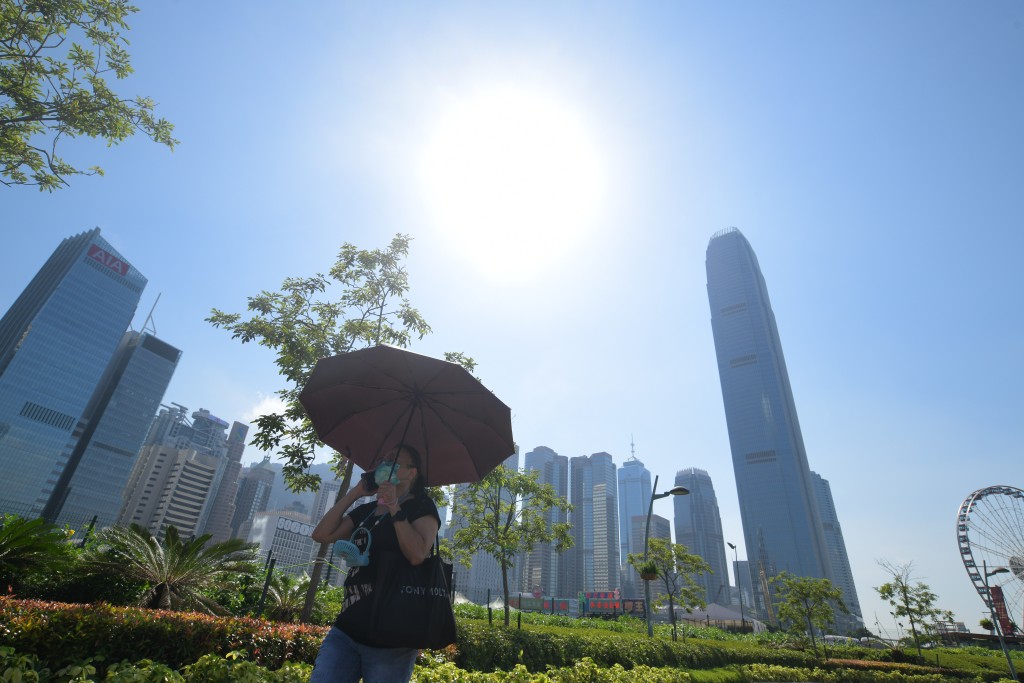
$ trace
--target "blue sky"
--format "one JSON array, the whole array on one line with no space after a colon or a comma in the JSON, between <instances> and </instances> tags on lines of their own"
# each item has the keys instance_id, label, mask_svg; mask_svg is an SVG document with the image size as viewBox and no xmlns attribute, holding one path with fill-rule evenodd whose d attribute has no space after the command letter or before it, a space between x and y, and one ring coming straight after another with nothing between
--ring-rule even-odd
<instances>
[{"instance_id":1,"label":"blue sky","mask_svg":"<svg viewBox=\"0 0 1024 683\"><path fill-rule=\"evenodd\" d=\"M900 3L721 2L576 3L312 3L296 8L248 3L152 3L133 18L130 39L136 75L119 89L154 96L182 143L174 153L138 138L112 150L87 140L69 141L63 151L73 160L104 165L107 177L80 179L52 196L29 189L0 189L9 258L0 273L0 308L8 306L62 238L96 226L149 280L137 324L161 293L155 317L158 334L185 352L166 399L229 419L247 419L280 385L268 352L240 345L202 321L212 307L241 312L246 296L277 287L284 278L326 271L342 242L381 248L397 231L412 234L411 297L435 331L413 348L428 355L461 349L479 362L478 375L513 409L516 440L525 451L544 444L569 457L607 450L621 464L631 449L665 485L684 466L706 468L715 483L727 539L743 546L705 291L704 255L713 232L739 226L758 254L777 318L811 467L831 482L867 624L895 630L872 588L886 580L875 560L910 561L958 618L975 627L983 608L963 570L954 536L955 512L968 493L992 484L1020 485L1022 330L1020 269L1024 143L1024 6L1015 1ZM551 170L557 196L580 196L574 219L547 226L528 195L501 196L505 182L473 193L495 205L457 230L424 177L430 150L474 145L438 136L500 97L533 104L531 111L563 123L547 146L525 148L525 176ZM569 138L579 141L562 167L546 155Z\"/></svg>"}]
</instances>

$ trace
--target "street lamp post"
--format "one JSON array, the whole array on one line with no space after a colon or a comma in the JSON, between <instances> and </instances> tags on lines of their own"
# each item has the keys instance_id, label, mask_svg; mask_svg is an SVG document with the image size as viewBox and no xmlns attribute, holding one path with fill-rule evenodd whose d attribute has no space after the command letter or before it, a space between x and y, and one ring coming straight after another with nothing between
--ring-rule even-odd
<instances>
[{"instance_id":1,"label":"street lamp post","mask_svg":"<svg viewBox=\"0 0 1024 683\"><path fill-rule=\"evenodd\" d=\"M737 546L730 542L727 542L727 545L734 550L734 572L736 580L739 598L741 617L741 633L745 631L745 620L742 596L742 586L739 579L738 566L738 553Z\"/></svg>"},{"instance_id":2,"label":"street lamp post","mask_svg":"<svg viewBox=\"0 0 1024 683\"><path fill-rule=\"evenodd\" d=\"M990 615L994 624L1000 645L1008 664L1011 677L1014 681L1019 681L1016 671L1009 653L1006 646L999 619L995 612L988 581L989 577L999 574L1006 573L1010 571L1007 567L999 567L992 570L991 572L987 570L987 563L983 560L983 574L986 593L986 600L990 611Z\"/></svg>"},{"instance_id":3,"label":"street lamp post","mask_svg":"<svg viewBox=\"0 0 1024 683\"><path fill-rule=\"evenodd\" d=\"M648 560L650 527L653 508L653 502L658 499L664 498L673 495L685 495L689 494L689 490L681 486L677 486L661 494L656 493L658 481L658 476L656 475L653 487L646 520L644 542L644 562ZM645 613L647 624L648 637L653 637L653 629L651 609L651 598L650 581L645 580Z\"/></svg>"}]
</instances>

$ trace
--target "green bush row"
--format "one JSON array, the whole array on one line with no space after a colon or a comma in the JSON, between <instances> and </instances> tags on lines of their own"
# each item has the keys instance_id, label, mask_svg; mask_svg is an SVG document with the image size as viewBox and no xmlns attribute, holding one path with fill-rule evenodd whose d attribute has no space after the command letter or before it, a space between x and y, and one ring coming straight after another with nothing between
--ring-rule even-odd
<instances>
[{"instance_id":1,"label":"green bush row","mask_svg":"<svg viewBox=\"0 0 1024 683\"><path fill-rule=\"evenodd\" d=\"M693 640L672 642L664 639L594 630L565 629L537 626L524 630L497 628L464 619L459 622L457 651L455 662L461 669L474 671L511 670L520 663L530 672L542 672L549 666L564 667L588 658L603 667L621 666L628 670L638 666L663 667L678 667L686 669L710 669L739 664L768 663L784 666L804 667L813 665L815 659L810 653L766 648L744 643L745 647L725 647L721 644Z\"/></svg>"},{"instance_id":2,"label":"green bush row","mask_svg":"<svg viewBox=\"0 0 1024 683\"><path fill-rule=\"evenodd\" d=\"M521 663L508 670L489 673L466 671L449 662L424 659L415 667L412 683L737 683L789 681L815 681L821 683L944 683L950 680L937 673L911 673L903 671L883 671L786 667L758 664L714 670L686 671L676 668L638 666L628 670L621 666L601 667L588 657L568 667L549 667L543 672L531 672ZM53 672L41 665L36 657L20 655L10 647L0 647L0 679L8 683L308 683L311 667L301 663L287 663L275 670L247 660L244 652L231 652L224 656L209 654L177 671L165 664L147 660L118 662L103 669L90 660L68 665Z\"/></svg>"},{"instance_id":3,"label":"green bush row","mask_svg":"<svg viewBox=\"0 0 1024 683\"><path fill-rule=\"evenodd\" d=\"M223 654L237 650L244 651L254 663L276 669L288 661L312 663L328 628L277 623L245 618L221 618L192 613L109 606L105 604L83 605L0 598L0 641L19 652L43 656L54 670L76 662L99 658L106 662L131 661L144 657L177 669L195 662L208 653Z\"/></svg>"}]
</instances>

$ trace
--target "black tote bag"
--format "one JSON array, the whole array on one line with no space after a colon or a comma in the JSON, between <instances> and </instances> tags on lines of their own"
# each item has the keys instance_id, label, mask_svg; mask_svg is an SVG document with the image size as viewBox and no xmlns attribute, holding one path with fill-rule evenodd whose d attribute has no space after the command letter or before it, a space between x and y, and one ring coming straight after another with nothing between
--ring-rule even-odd
<instances>
[{"instance_id":1,"label":"black tote bag","mask_svg":"<svg viewBox=\"0 0 1024 683\"><path fill-rule=\"evenodd\" d=\"M400 552L383 551L374 560L376 575L372 591L342 612L337 623L344 625L344 630L358 642L376 647L402 647L440 649L456 642L456 630L449 586L442 557L434 551L421 565L412 566Z\"/></svg>"}]
</instances>

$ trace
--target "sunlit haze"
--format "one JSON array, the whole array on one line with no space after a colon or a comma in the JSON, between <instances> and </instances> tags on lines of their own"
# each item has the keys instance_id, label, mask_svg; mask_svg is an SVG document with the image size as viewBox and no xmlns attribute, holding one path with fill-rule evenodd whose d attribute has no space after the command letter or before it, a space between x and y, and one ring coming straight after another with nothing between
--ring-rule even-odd
<instances>
[{"instance_id":1,"label":"sunlit haze","mask_svg":"<svg viewBox=\"0 0 1024 683\"><path fill-rule=\"evenodd\" d=\"M424 148L419 173L430 217L453 245L483 274L529 275L542 267L550 267L592 225L602 210L605 187L605 163L591 139L580 116L556 100L523 89L508 87L476 92L449 104Z\"/></svg>"}]
</instances>

